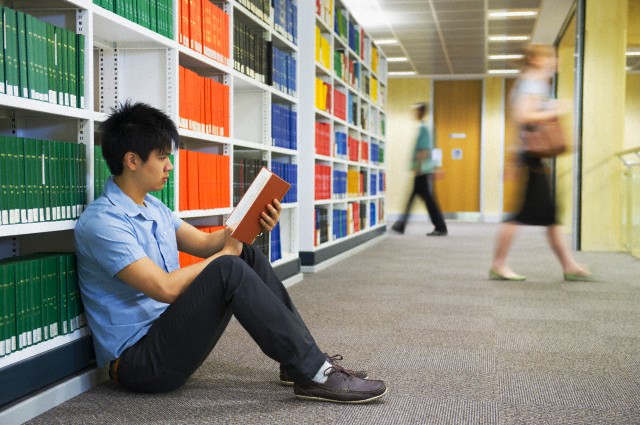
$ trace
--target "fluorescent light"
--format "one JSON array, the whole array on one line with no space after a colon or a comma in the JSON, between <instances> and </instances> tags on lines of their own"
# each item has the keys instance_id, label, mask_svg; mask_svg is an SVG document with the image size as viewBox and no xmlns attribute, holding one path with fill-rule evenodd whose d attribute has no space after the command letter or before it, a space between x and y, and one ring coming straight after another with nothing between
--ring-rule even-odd
<instances>
[{"instance_id":1,"label":"fluorescent light","mask_svg":"<svg viewBox=\"0 0 640 425\"><path fill-rule=\"evenodd\" d=\"M388 59L387 57L387 62L405 62L409 60L405 57L389 57Z\"/></svg>"},{"instance_id":2,"label":"fluorescent light","mask_svg":"<svg viewBox=\"0 0 640 425\"><path fill-rule=\"evenodd\" d=\"M633 57L640 56L640 51L628 51L625 53L627 57L628 56Z\"/></svg>"},{"instance_id":3,"label":"fluorescent light","mask_svg":"<svg viewBox=\"0 0 640 425\"><path fill-rule=\"evenodd\" d=\"M533 9L502 9L498 10L489 11L488 15L489 19L497 19L520 18L533 18L538 15L538 11Z\"/></svg>"},{"instance_id":4,"label":"fluorescent light","mask_svg":"<svg viewBox=\"0 0 640 425\"><path fill-rule=\"evenodd\" d=\"M520 59L524 58L524 54L498 54L494 55L489 55L488 58L490 60L503 60Z\"/></svg>"},{"instance_id":5,"label":"fluorescent light","mask_svg":"<svg viewBox=\"0 0 640 425\"><path fill-rule=\"evenodd\" d=\"M396 44L399 42L395 39L381 39L377 40L373 40L376 45L391 45Z\"/></svg>"},{"instance_id":6,"label":"fluorescent light","mask_svg":"<svg viewBox=\"0 0 640 425\"><path fill-rule=\"evenodd\" d=\"M514 69L496 69L492 70L488 70L488 73L491 74L515 74L520 73L520 70Z\"/></svg>"},{"instance_id":7,"label":"fluorescent light","mask_svg":"<svg viewBox=\"0 0 640 425\"><path fill-rule=\"evenodd\" d=\"M526 41L530 40L530 36L524 35L512 35L514 36L506 35L492 35L494 36L489 36L489 41L495 42L512 41Z\"/></svg>"},{"instance_id":8,"label":"fluorescent light","mask_svg":"<svg viewBox=\"0 0 640 425\"><path fill-rule=\"evenodd\" d=\"M395 71L391 72L388 72L388 75L391 76L407 76L414 75L417 73L414 71Z\"/></svg>"}]
</instances>

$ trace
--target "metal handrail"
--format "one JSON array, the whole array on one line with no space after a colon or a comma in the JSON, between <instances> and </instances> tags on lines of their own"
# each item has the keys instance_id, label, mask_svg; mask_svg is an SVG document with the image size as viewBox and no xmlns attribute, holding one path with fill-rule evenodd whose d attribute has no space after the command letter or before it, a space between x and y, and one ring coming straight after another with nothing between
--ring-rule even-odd
<instances>
[{"instance_id":1,"label":"metal handrail","mask_svg":"<svg viewBox=\"0 0 640 425\"><path fill-rule=\"evenodd\" d=\"M629 168L632 167L640 166L640 147L636 147L621 151L615 154L621 161L625 167ZM634 156L630 159L624 158L630 155Z\"/></svg>"}]
</instances>

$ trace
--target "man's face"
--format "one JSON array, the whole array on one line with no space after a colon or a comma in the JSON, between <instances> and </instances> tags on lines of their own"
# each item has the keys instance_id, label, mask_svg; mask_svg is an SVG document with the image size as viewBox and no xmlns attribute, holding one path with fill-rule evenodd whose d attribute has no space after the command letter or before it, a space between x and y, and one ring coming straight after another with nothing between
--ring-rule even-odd
<instances>
[{"instance_id":1,"label":"man's face","mask_svg":"<svg viewBox=\"0 0 640 425\"><path fill-rule=\"evenodd\" d=\"M153 150L149 156L148 160L141 165L139 175L142 180L145 187L148 188L148 192L161 190L167 182L169 177L169 172L174 169L169 157L169 153L161 152L158 150Z\"/></svg>"}]
</instances>

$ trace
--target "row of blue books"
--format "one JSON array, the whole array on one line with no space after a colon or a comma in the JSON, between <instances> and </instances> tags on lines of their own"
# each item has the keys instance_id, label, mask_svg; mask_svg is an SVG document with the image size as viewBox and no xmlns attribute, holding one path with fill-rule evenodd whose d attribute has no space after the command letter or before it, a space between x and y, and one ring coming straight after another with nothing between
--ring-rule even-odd
<instances>
[{"instance_id":1,"label":"row of blue books","mask_svg":"<svg viewBox=\"0 0 640 425\"><path fill-rule=\"evenodd\" d=\"M296 74L297 61L293 54L285 52L272 45L272 60L271 79L273 87L284 93L295 97L297 91Z\"/></svg>"},{"instance_id":2,"label":"row of blue books","mask_svg":"<svg viewBox=\"0 0 640 425\"><path fill-rule=\"evenodd\" d=\"M333 192L334 198L342 198L346 197L347 191L347 177L348 173L345 171L333 170Z\"/></svg>"},{"instance_id":3,"label":"row of blue books","mask_svg":"<svg viewBox=\"0 0 640 425\"><path fill-rule=\"evenodd\" d=\"M377 206L375 202L370 202L370 209L369 222L370 226L373 226L377 224Z\"/></svg>"},{"instance_id":4,"label":"row of blue books","mask_svg":"<svg viewBox=\"0 0 640 425\"><path fill-rule=\"evenodd\" d=\"M280 222L278 222L274 228L270 233L270 261L274 262L282 258L282 252L281 233Z\"/></svg>"},{"instance_id":5,"label":"row of blue books","mask_svg":"<svg viewBox=\"0 0 640 425\"><path fill-rule=\"evenodd\" d=\"M272 103L272 119L271 124L272 142L274 146L295 150L297 149L297 111L295 111L291 105Z\"/></svg>"},{"instance_id":6,"label":"row of blue books","mask_svg":"<svg viewBox=\"0 0 640 425\"><path fill-rule=\"evenodd\" d=\"M297 164L292 164L276 161L272 161L271 171L278 176L287 182L291 184L291 187L287 193L284 197L282 202L287 203L292 203L297 202L297 194L298 190L297 186L298 168Z\"/></svg>"},{"instance_id":7,"label":"row of blue books","mask_svg":"<svg viewBox=\"0 0 640 425\"><path fill-rule=\"evenodd\" d=\"M284 36L290 41L295 44L297 44L298 33L297 18L298 15L297 10L297 0L272 0L274 22L274 26L277 32Z\"/></svg>"},{"instance_id":8,"label":"row of blue books","mask_svg":"<svg viewBox=\"0 0 640 425\"><path fill-rule=\"evenodd\" d=\"M342 132L335 132L335 150L334 155L338 158L348 158L348 137L346 133Z\"/></svg>"}]
</instances>

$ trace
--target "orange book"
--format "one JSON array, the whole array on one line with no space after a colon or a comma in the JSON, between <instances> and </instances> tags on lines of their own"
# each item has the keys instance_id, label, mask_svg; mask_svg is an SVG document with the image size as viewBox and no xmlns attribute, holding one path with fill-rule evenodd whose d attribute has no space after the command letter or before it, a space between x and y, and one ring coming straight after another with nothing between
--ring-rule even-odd
<instances>
[{"instance_id":1,"label":"orange book","mask_svg":"<svg viewBox=\"0 0 640 425\"><path fill-rule=\"evenodd\" d=\"M179 159L179 193L179 210L184 211L189 209L188 204L188 190L187 169L188 159L186 150L180 149L178 153Z\"/></svg>"},{"instance_id":2,"label":"orange book","mask_svg":"<svg viewBox=\"0 0 640 425\"><path fill-rule=\"evenodd\" d=\"M202 54L202 0L190 0L190 37L191 49Z\"/></svg>"},{"instance_id":3,"label":"orange book","mask_svg":"<svg viewBox=\"0 0 640 425\"><path fill-rule=\"evenodd\" d=\"M290 184L285 181L264 167L263 167L227 219L226 225L234 228L232 235L235 239L248 244L252 243L262 230L260 223L261 213L266 210L266 206L275 199L281 200L290 188Z\"/></svg>"},{"instance_id":4,"label":"orange book","mask_svg":"<svg viewBox=\"0 0 640 425\"><path fill-rule=\"evenodd\" d=\"M219 191L223 188L220 185L220 177L221 173L220 166L222 155L214 155L213 158L214 158L212 170L213 188L214 200L216 208L220 208L221 206L220 199L222 198L222 194Z\"/></svg>"},{"instance_id":5,"label":"orange book","mask_svg":"<svg viewBox=\"0 0 640 425\"><path fill-rule=\"evenodd\" d=\"M220 176L221 174L222 194L221 207L225 208L230 206L230 188L231 190L230 181L230 157L225 155L221 156L222 163Z\"/></svg>"},{"instance_id":6,"label":"orange book","mask_svg":"<svg viewBox=\"0 0 640 425\"><path fill-rule=\"evenodd\" d=\"M197 152L191 151L187 151L187 180L188 202L188 210L196 210L200 209L198 176L198 167L199 165Z\"/></svg>"},{"instance_id":7,"label":"orange book","mask_svg":"<svg viewBox=\"0 0 640 425\"><path fill-rule=\"evenodd\" d=\"M215 6L207 1L203 1L202 5L203 27L203 51L204 55L211 58L215 58L214 49L214 27L213 18L214 10Z\"/></svg>"},{"instance_id":8,"label":"orange book","mask_svg":"<svg viewBox=\"0 0 640 425\"><path fill-rule=\"evenodd\" d=\"M225 85L223 87L223 96L222 105L223 115L223 119L222 123L224 131L221 135L225 136L229 136L230 132L229 125L229 86Z\"/></svg>"},{"instance_id":9,"label":"orange book","mask_svg":"<svg viewBox=\"0 0 640 425\"><path fill-rule=\"evenodd\" d=\"M190 0L180 0L180 43L188 47L190 46L190 30L189 32L190 24L190 19L189 15L190 7Z\"/></svg>"}]
</instances>

